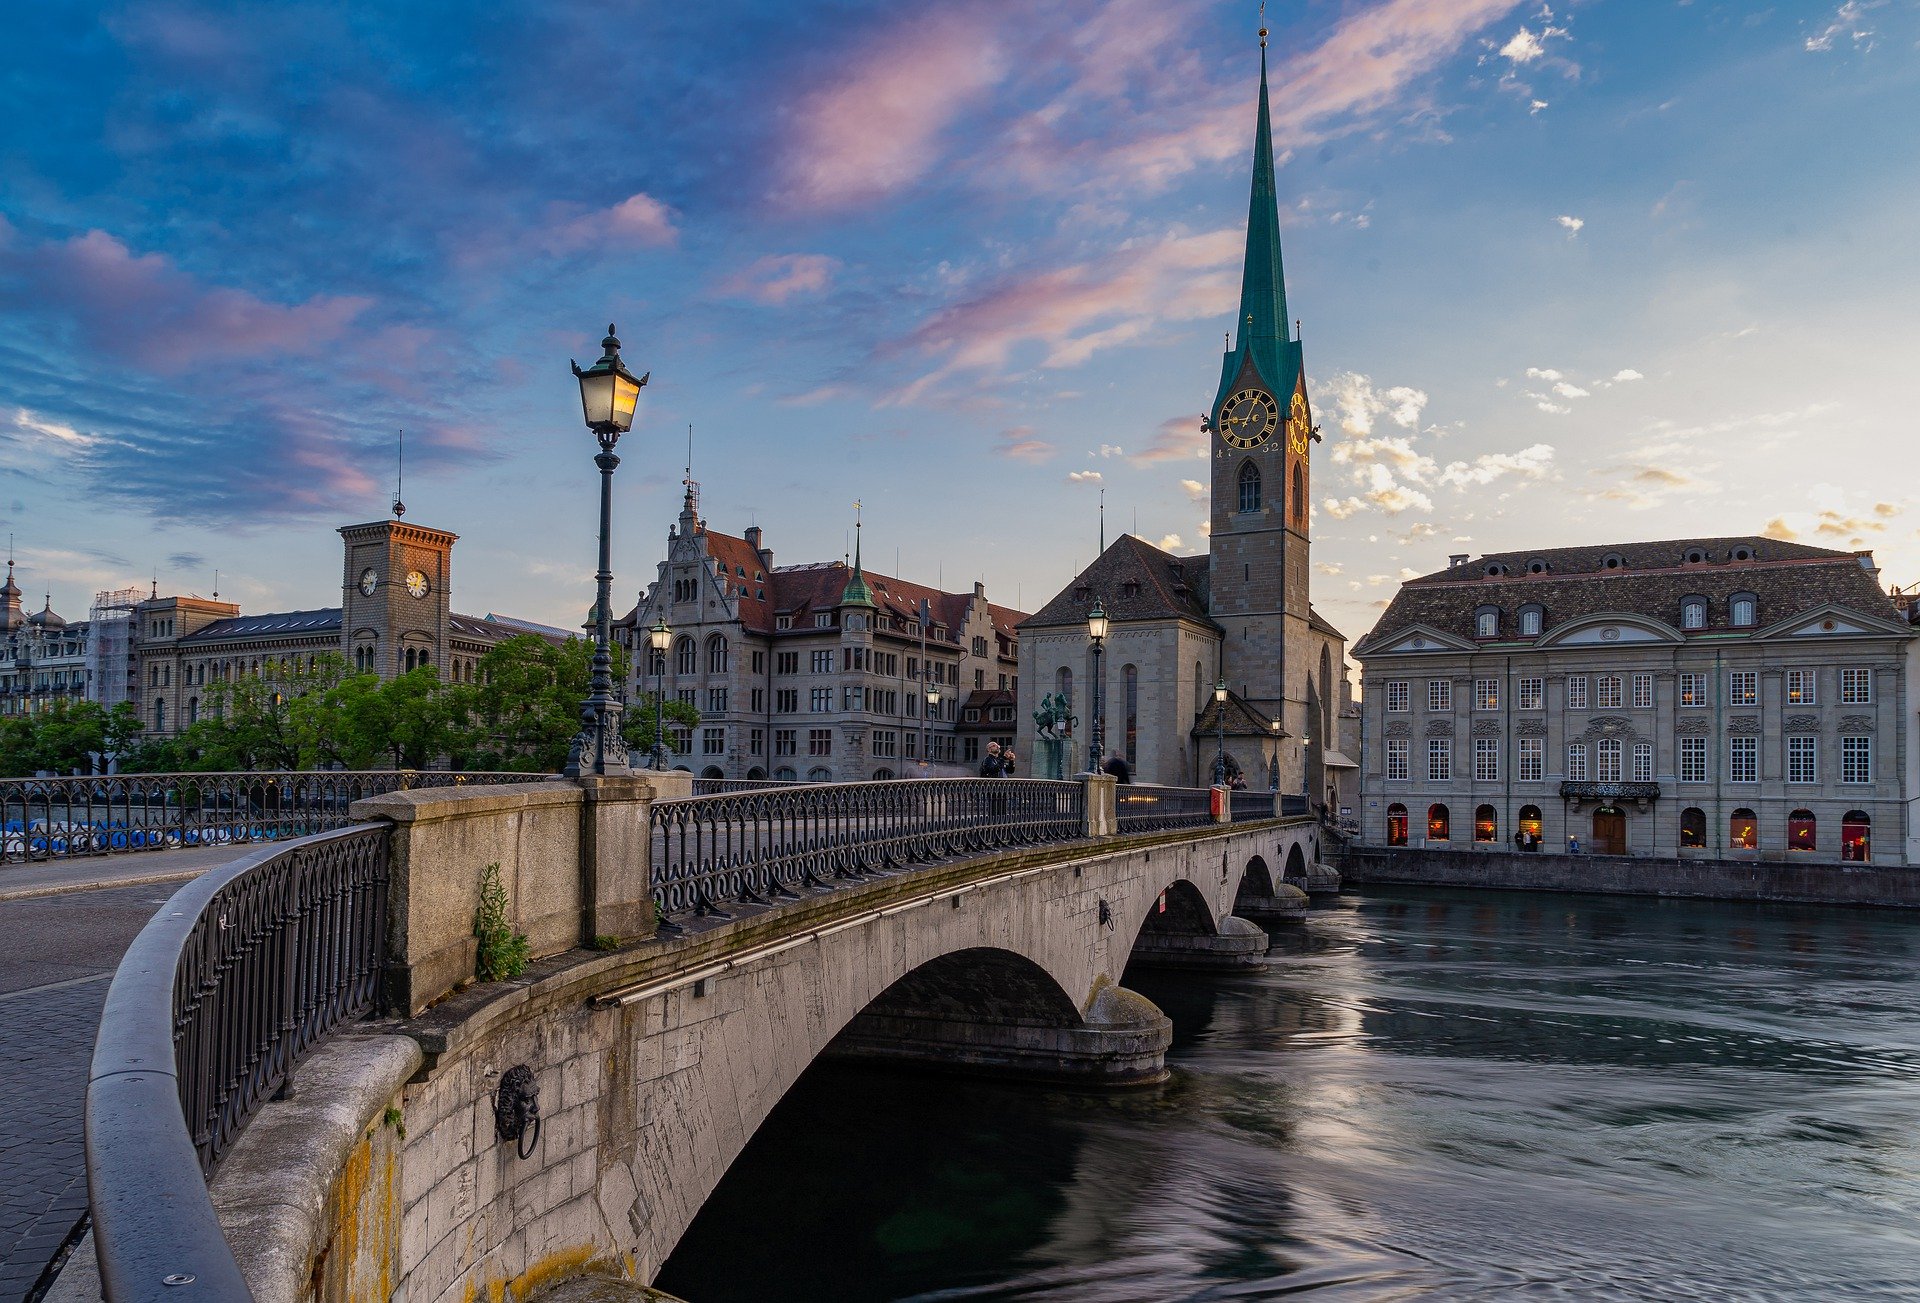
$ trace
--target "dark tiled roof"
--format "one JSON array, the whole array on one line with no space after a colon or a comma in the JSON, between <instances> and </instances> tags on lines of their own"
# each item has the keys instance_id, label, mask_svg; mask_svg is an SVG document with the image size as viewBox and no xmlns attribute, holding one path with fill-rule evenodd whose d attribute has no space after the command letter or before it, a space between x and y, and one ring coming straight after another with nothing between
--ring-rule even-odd
<instances>
[{"instance_id":1,"label":"dark tiled roof","mask_svg":"<svg viewBox=\"0 0 1920 1303\"><path fill-rule=\"evenodd\" d=\"M955 725L958 732L1004 732L1013 720L994 721L991 714L994 707L1015 708L1016 702L1012 690L982 689L971 691L961 704L957 717L960 722ZM978 710L978 720L967 721L968 710Z\"/></svg>"},{"instance_id":2,"label":"dark tiled roof","mask_svg":"<svg viewBox=\"0 0 1920 1303\"><path fill-rule=\"evenodd\" d=\"M580 638L580 634L546 625L492 613L480 618L450 612L450 632L479 640L500 642L512 637L530 634L558 643Z\"/></svg>"},{"instance_id":3,"label":"dark tiled roof","mask_svg":"<svg viewBox=\"0 0 1920 1303\"><path fill-rule=\"evenodd\" d=\"M1207 558L1178 558L1128 533L1116 540L1090 566L1022 625L1028 628L1084 624L1094 600L1098 598L1106 615L1117 621L1186 618L1211 626L1204 589Z\"/></svg>"},{"instance_id":4,"label":"dark tiled roof","mask_svg":"<svg viewBox=\"0 0 1920 1303\"><path fill-rule=\"evenodd\" d=\"M1346 640L1344 635L1327 621L1315 610L1309 606L1309 626L1322 634L1344 643Z\"/></svg>"},{"instance_id":5,"label":"dark tiled roof","mask_svg":"<svg viewBox=\"0 0 1920 1303\"><path fill-rule=\"evenodd\" d=\"M1225 710L1225 731L1228 736L1287 737L1291 735L1283 730L1275 734L1271 728L1271 718L1253 707L1229 689ZM1206 696L1205 705L1191 731L1194 736L1210 735L1217 736L1219 731L1218 715L1219 709L1210 691Z\"/></svg>"},{"instance_id":6,"label":"dark tiled roof","mask_svg":"<svg viewBox=\"0 0 1920 1303\"><path fill-rule=\"evenodd\" d=\"M1475 639L1475 611L1486 605L1501 609L1501 642L1515 639L1519 608L1537 603L1542 608L1544 633L1570 620L1612 612L1637 613L1682 630L1682 600L1695 595L1708 602L1708 628L1688 634L1725 631L1732 596L1749 592L1757 598L1756 628L1830 604L1882 619L1898 619L1893 604L1859 554L1757 537L1676 540L1492 554L1406 582L1356 651L1418 623L1470 640ZM1691 548L1704 552L1710 560L1690 564L1684 560ZM1752 560L1731 561L1735 549L1747 549ZM1543 573L1527 573L1534 562L1546 565ZM1494 565L1504 572L1488 575Z\"/></svg>"},{"instance_id":7,"label":"dark tiled roof","mask_svg":"<svg viewBox=\"0 0 1920 1303\"><path fill-rule=\"evenodd\" d=\"M181 645L230 639L306 635L330 631L337 634L341 628L342 608L323 608L313 610L230 617L215 621L179 639Z\"/></svg>"}]
</instances>

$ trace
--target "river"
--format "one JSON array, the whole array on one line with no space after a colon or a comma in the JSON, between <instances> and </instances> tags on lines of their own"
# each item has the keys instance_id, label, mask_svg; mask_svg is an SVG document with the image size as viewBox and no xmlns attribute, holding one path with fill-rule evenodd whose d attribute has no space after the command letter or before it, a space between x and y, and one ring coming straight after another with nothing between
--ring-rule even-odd
<instances>
[{"instance_id":1,"label":"river","mask_svg":"<svg viewBox=\"0 0 1920 1303\"><path fill-rule=\"evenodd\" d=\"M1920 921L1895 912L1592 897L1381 890L1347 898L1282 931L1262 974L1214 978L1132 972L1127 979L1175 1019L1172 1078L1164 1087L1096 1095L820 1064L783 1101L708 1203L656 1283L696 1303L898 1300L1151 1300L1332 1299L1807 1300L1920 1297Z\"/></svg>"}]
</instances>

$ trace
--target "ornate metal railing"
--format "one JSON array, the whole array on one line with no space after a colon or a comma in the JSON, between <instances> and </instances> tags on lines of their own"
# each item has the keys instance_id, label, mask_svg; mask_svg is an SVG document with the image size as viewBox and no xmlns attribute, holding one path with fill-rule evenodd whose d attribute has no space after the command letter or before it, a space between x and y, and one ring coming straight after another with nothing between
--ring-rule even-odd
<instances>
[{"instance_id":1,"label":"ornate metal railing","mask_svg":"<svg viewBox=\"0 0 1920 1303\"><path fill-rule=\"evenodd\" d=\"M1281 812L1283 816L1304 816L1310 813L1308 800L1305 794L1281 794Z\"/></svg>"},{"instance_id":2,"label":"ornate metal railing","mask_svg":"<svg viewBox=\"0 0 1920 1303\"><path fill-rule=\"evenodd\" d=\"M176 893L133 941L115 975L103 1010L87 1092L86 1141L90 1201L104 1292L110 1302L159 1296L163 1285L195 1284L194 1298L250 1299L206 1193L205 1177L260 1102L284 1083L301 1056L333 1028L376 1009L384 966L389 833L385 826L361 826L305 838L213 870Z\"/></svg>"},{"instance_id":3,"label":"ornate metal railing","mask_svg":"<svg viewBox=\"0 0 1920 1303\"><path fill-rule=\"evenodd\" d=\"M299 837L347 826L351 801L392 791L456 785L541 781L545 774L498 772L396 771L187 773L0 780L0 864L199 845L242 844Z\"/></svg>"},{"instance_id":4,"label":"ornate metal railing","mask_svg":"<svg viewBox=\"0 0 1920 1303\"><path fill-rule=\"evenodd\" d=\"M692 784L693 796L702 796L730 794L766 790L788 789L801 785L794 780L719 779L696 777Z\"/></svg>"},{"instance_id":5,"label":"ornate metal railing","mask_svg":"<svg viewBox=\"0 0 1920 1303\"><path fill-rule=\"evenodd\" d=\"M1211 789L1171 787L1127 783L1116 788L1117 826L1121 833L1159 830L1207 824L1214 821L1211 804Z\"/></svg>"},{"instance_id":6,"label":"ornate metal railing","mask_svg":"<svg viewBox=\"0 0 1920 1303\"><path fill-rule=\"evenodd\" d=\"M1271 792L1232 791L1230 807L1232 821L1236 823L1260 819L1269 819L1275 817L1276 805L1275 794Z\"/></svg>"},{"instance_id":7,"label":"ornate metal railing","mask_svg":"<svg viewBox=\"0 0 1920 1303\"><path fill-rule=\"evenodd\" d=\"M732 901L760 902L888 870L1013 847L1071 841L1085 836L1085 787L1074 781L962 779L918 782L877 782L787 786L780 790L712 796L656 804L652 810L654 897L661 914L708 913Z\"/></svg>"}]
</instances>

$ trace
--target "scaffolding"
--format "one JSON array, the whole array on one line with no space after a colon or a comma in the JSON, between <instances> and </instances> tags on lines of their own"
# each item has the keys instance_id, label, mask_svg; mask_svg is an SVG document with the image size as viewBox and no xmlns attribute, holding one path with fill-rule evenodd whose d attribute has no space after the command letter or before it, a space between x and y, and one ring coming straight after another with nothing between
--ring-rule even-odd
<instances>
[{"instance_id":1,"label":"scaffolding","mask_svg":"<svg viewBox=\"0 0 1920 1303\"><path fill-rule=\"evenodd\" d=\"M144 595L141 589L134 587L97 592L90 610L87 649L89 698L108 709L132 699L132 677L134 614Z\"/></svg>"}]
</instances>

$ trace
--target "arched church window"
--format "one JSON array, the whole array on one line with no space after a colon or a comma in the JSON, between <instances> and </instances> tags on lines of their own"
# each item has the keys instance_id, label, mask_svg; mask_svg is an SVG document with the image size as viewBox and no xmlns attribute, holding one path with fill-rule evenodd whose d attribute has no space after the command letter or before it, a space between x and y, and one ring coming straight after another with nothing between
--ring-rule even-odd
<instances>
[{"instance_id":1,"label":"arched church window","mask_svg":"<svg viewBox=\"0 0 1920 1303\"><path fill-rule=\"evenodd\" d=\"M1243 512L1250 512L1259 510L1261 503L1261 477L1257 468L1250 460L1242 464L1238 477L1238 511Z\"/></svg>"},{"instance_id":2,"label":"arched church window","mask_svg":"<svg viewBox=\"0 0 1920 1303\"><path fill-rule=\"evenodd\" d=\"M697 646L692 636L683 636L678 642L676 648L676 674L694 674L697 670Z\"/></svg>"}]
</instances>

